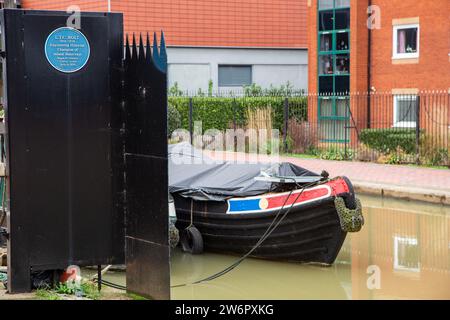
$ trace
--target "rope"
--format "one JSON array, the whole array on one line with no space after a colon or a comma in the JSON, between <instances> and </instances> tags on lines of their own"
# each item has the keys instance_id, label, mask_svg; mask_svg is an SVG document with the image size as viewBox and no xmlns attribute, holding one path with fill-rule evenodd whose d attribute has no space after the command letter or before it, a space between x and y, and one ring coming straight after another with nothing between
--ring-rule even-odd
<instances>
[{"instance_id":1,"label":"rope","mask_svg":"<svg viewBox=\"0 0 450 320\"><path fill-rule=\"evenodd\" d=\"M191 203L190 218L190 225L185 229L188 229L193 226L193 199L191 199Z\"/></svg>"},{"instance_id":2,"label":"rope","mask_svg":"<svg viewBox=\"0 0 450 320\"><path fill-rule=\"evenodd\" d=\"M293 194L294 190L291 190L289 194L270 225L266 231L261 237L252 249L234 263L228 267L221 271L206 278L190 283L183 284L171 286L171 288L175 288L198 284L205 282L211 281L220 277L230 272L240 265L243 261L247 258L274 232L290 212L290 211L306 189L315 185L320 185L316 182L315 182L310 184L303 186L301 190L292 204L279 220L280 221L276 222L285 207L287 202ZM103 279L101 281L102 285L116 289L126 291L127 289L126 287ZM193 221L193 200L191 200L191 225ZM293 179L298 188L299 187L298 183ZM98 279L93 279L94 282L98 282Z\"/></svg>"},{"instance_id":3,"label":"rope","mask_svg":"<svg viewBox=\"0 0 450 320\"><path fill-rule=\"evenodd\" d=\"M271 224L266 231L252 249L239 259L228 267L221 271L206 278L190 283L188 283L171 286L171 288L175 288L184 287L189 285L193 285L214 280L232 271L238 266L256 250L276 229L280 224L286 217L294 206L297 201L306 189L312 186L317 185L317 182L313 182L315 183L308 184L302 187L301 191L296 198L292 204L278 222L276 222L278 218L284 209L287 202L295 190L291 190L288 196L282 206L277 213L274 219ZM294 183L299 187L298 183L293 179Z\"/></svg>"},{"instance_id":4,"label":"rope","mask_svg":"<svg viewBox=\"0 0 450 320\"><path fill-rule=\"evenodd\" d=\"M121 285L110 282L102 279L101 282L101 284L106 286L109 287L120 290L126 291L127 289L126 287ZM98 283L98 279L94 279L93 281L94 283Z\"/></svg>"}]
</instances>

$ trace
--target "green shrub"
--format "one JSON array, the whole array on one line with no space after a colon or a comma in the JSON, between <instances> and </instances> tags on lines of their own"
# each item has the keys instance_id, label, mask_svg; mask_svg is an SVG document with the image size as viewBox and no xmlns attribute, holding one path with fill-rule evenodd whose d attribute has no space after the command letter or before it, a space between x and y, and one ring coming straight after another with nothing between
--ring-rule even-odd
<instances>
[{"instance_id":1,"label":"green shrub","mask_svg":"<svg viewBox=\"0 0 450 320\"><path fill-rule=\"evenodd\" d=\"M408 159L407 155L404 154L402 150L399 150L395 152L392 152L386 156L385 164L397 165L400 164L408 163Z\"/></svg>"},{"instance_id":2,"label":"green shrub","mask_svg":"<svg viewBox=\"0 0 450 320\"><path fill-rule=\"evenodd\" d=\"M181 123L182 125L180 112L173 106L169 104L168 109L168 126L167 131L168 137L171 137L172 133L177 129L181 128Z\"/></svg>"},{"instance_id":3,"label":"green shrub","mask_svg":"<svg viewBox=\"0 0 450 320\"><path fill-rule=\"evenodd\" d=\"M450 158L449 151L448 149L433 145L427 145L427 140L421 142L420 153L420 162L425 165L430 166L435 166L448 165Z\"/></svg>"},{"instance_id":4,"label":"green shrub","mask_svg":"<svg viewBox=\"0 0 450 320\"><path fill-rule=\"evenodd\" d=\"M349 149L345 150L345 148L341 146L331 146L327 148L319 151L318 150L318 154L317 154L320 159L327 160L333 160L338 161L351 160L354 158L355 154L354 150Z\"/></svg>"},{"instance_id":5,"label":"green shrub","mask_svg":"<svg viewBox=\"0 0 450 320\"><path fill-rule=\"evenodd\" d=\"M360 134L360 141L370 148L380 152L384 154L389 154L401 148L404 152L408 154L412 154L416 152L416 129L390 128L388 129L366 129L362 130Z\"/></svg>"},{"instance_id":6,"label":"green shrub","mask_svg":"<svg viewBox=\"0 0 450 320\"><path fill-rule=\"evenodd\" d=\"M279 96L275 97L262 96L240 97L216 97L200 96L193 98L193 121L202 121L202 127L203 131L211 129L224 130L232 128L235 123L237 127L244 127L248 123L247 114L248 110L264 108L270 108L272 113L273 128L283 131L284 125L284 104L285 98ZM169 104L175 107L181 115L181 128L189 130L189 97L169 96ZM288 99L291 106L289 115L290 119L295 119L299 121L303 121L307 119L307 101L306 97L292 97Z\"/></svg>"}]
</instances>

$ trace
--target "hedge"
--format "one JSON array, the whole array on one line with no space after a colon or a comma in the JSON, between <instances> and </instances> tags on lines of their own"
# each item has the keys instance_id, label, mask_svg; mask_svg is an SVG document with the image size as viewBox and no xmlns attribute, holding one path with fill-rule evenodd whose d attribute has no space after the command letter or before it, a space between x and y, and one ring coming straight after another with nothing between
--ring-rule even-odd
<instances>
[{"instance_id":1,"label":"hedge","mask_svg":"<svg viewBox=\"0 0 450 320\"><path fill-rule=\"evenodd\" d=\"M285 98L281 97L238 97L234 98L226 97L193 97L193 121L202 121L202 127L204 131L210 129L217 129L222 131L233 127L234 120L238 127L246 126L248 120L246 111L250 109L271 108L272 112L272 119L274 128L282 131L284 124L284 104ZM181 128L189 130L189 97L183 97L171 96L169 99L169 104L177 109L181 117ZM307 97L289 97L290 113L290 118L296 118L299 122L307 119Z\"/></svg>"},{"instance_id":2,"label":"hedge","mask_svg":"<svg viewBox=\"0 0 450 320\"><path fill-rule=\"evenodd\" d=\"M405 153L410 154L414 154L416 151L416 129L402 128L390 128L388 129L363 129L360 134L360 139L362 143L363 143L372 149L376 150L385 154L389 154L390 152L394 152L400 147Z\"/></svg>"}]
</instances>

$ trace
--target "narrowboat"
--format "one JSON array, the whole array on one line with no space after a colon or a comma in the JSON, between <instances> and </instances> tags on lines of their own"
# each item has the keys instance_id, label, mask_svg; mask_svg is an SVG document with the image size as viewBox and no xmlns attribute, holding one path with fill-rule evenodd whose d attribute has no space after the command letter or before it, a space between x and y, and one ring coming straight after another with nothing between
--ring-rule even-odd
<instances>
[{"instance_id":1,"label":"narrowboat","mask_svg":"<svg viewBox=\"0 0 450 320\"><path fill-rule=\"evenodd\" d=\"M350 180L345 177L329 178L326 172L319 175L289 163L270 163L257 164L235 163L214 163L209 159L199 159L201 152L188 145L176 145L169 148L169 190L174 201L176 212L176 226L180 233L180 242L184 251L196 254L206 251L246 256L265 259L330 265L334 263L348 232L359 232L364 223L360 201L356 197Z\"/></svg>"}]
</instances>

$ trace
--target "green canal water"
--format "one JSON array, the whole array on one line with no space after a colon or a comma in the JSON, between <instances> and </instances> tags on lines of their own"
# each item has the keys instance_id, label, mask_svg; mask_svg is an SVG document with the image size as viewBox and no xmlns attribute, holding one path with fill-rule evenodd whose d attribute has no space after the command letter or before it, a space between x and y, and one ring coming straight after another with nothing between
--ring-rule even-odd
<instances>
[{"instance_id":1,"label":"green canal water","mask_svg":"<svg viewBox=\"0 0 450 320\"><path fill-rule=\"evenodd\" d=\"M356 234L349 234L337 260L333 266L325 267L249 259L242 263L239 267L228 274L211 282L172 289L172 299L450 299L450 207L368 197L361 197L363 204L366 223L363 230ZM172 258L171 284L191 283L216 273L236 261L237 257L207 253L199 256L192 256L175 249ZM109 274L106 278L124 284L124 276L119 274Z\"/></svg>"}]
</instances>

